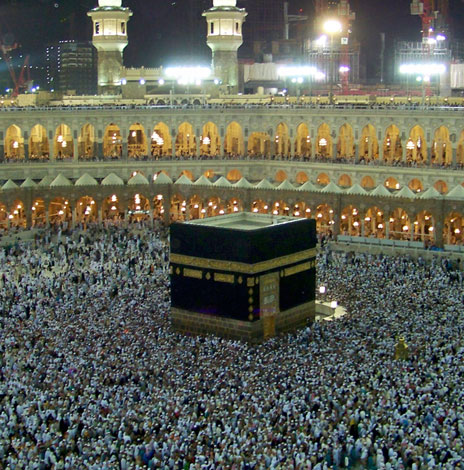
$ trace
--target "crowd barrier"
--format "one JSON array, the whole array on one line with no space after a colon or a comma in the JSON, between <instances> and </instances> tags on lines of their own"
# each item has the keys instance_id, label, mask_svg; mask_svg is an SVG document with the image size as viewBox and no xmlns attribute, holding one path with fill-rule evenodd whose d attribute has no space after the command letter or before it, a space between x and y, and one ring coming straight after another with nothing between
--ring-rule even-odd
<instances>
[{"instance_id":1,"label":"crowd barrier","mask_svg":"<svg viewBox=\"0 0 464 470\"><path fill-rule=\"evenodd\" d=\"M394 247L403 248L424 249L425 247L424 242L419 241L399 240L365 237L355 236L339 235L336 240L341 243L346 243L367 244L369 245Z\"/></svg>"}]
</instances>

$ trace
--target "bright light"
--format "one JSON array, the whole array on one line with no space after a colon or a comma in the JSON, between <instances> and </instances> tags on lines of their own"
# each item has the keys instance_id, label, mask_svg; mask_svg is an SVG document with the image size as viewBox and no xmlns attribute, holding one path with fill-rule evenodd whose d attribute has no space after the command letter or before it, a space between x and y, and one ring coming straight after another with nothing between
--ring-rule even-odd
<instances>
[{"instance_id":1,"label":"bright light","mask_svg":"<svg viewBox=\"0 0 464 470\"><path fill-rule=\"evenodd\" d=\"M333 19L329 19L324 23L323 27L325 32L329 34L333 34L338 33L342 31L342 26L340 22L340 21Z\"/></svg>"},{"instance_id":2,"label":"bright light","mask_svg":"<svg viewBox=\"0 0 464 470\"><path fill-rule=\"evenodd\" d=\"M327 42L327 36L325 35L321 35L315 42L317 46L324 46Z\"/></svg>"},{"instance_id":3,"label":"bright light","mask_svg":"<svg viewBox=\"0 0 464 470\"><path fill-rule=\"evenodd\" d=\"M436 40L439 41L445 41L446 39L447 38L443 35L439 34L436 36Z\"/></svg>"},{"instance_id":4,"label":"bright light","mask_svg":"<svg viewBox=\"0 0 464 470\"><path fill-rule=\"evenodd\" d=\"M331 301L331 304L330 305L332 309L336 309L338 305L337 301Z\"/></svg>"},{"instance_id":5,"label":"bright light","mask_svg":"<svg viewBox=\"0 0 464 470\"><path fill-rule=\"evenodd\" d=\"M165 76L172 79L176 79L178 82L195 83L199 80L203 80L209 78L211 74L211 69L208 67L196 66L198 67L169 67L165 69Z\"/></svg>"},{"instance_id":6,"label":"bright light","mask_svg":"<svg viewBox=\"0 0 464 470\"><path fill-rule=\"evenodd\" d=\"M145 79L141 78L139 81L140 85L145 85L146 83Z\"/></svg>"},{"instance_id":7,"label":"bright light","mask_svg":"<svg viewBox=\"0 0 464 470\"><path fill-rule=\"evenodd\" d=\"M122 80L121 78L121 85L126 85L127 83L127 79L123 78Z\"/></svg>"},{"instance_id":8,"label":"bright light","mask_svg":"<svg viewBox=\"0 0 464 470\"><path fill-rule=\"evenodd\" d=\"M445 73L447 67L443 64L435 64L432 63L428 64L404 64L400 66L400 73L405 74L415 74L426 75L430 76L431 75L435 75Z\"/></svg>"},{"instance_id":9,"label":"bright light","mask_svg":"<svg viewBox=\"0 0 464 470\"><path fill-rule=\"evenodd\" d=\"M315 77L319 72L316 67L312 66L283 66L278 68L277 72L280 77L301 77L310 76Z\"/></svg>"},{"instance_id":10,"label":"bright light","mask_svg":"<svg viewBox=\"0 0 464 470\"><path fill-rule=\"evenodd\" d=\"M346 66L343 65L339 67L339 72L342 73L346 73L350 71L350 68L347 66Z\"/></svg>"},{"instance_id":11,"label":"bright light","mask_svg":"<svg viewBox=\"0 0 464 470\"><path fill-rule=\"evenodd\" d=\"M159 85L161 86L165 84L165 80L163 79L159 79L158 82Z\"/></svg>"},{"instance_id":12,"label":"bright light","mask_svg":"<svg viewBox=\"0 0 464 470\"><path fill-rule=\"evenodd\" d=\"M326 290L326 287L324 286L320 286L319 289L319 293L321 294L325 294Z\"/></svg>"}]
</instances>

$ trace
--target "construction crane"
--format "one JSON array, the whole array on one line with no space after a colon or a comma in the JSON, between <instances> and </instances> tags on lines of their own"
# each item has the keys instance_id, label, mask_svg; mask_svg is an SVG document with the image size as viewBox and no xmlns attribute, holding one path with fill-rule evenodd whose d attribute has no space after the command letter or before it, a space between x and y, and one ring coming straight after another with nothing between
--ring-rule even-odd
<instances>
[{"instance_id":1,"label":"construction crane","mask_svg":"<svg viewBox=\"0 0 464 470\"><path fill-rule=\"evenodd\" d=\"M421 17L422 25L422 36L425 43L428 39L433 31L434 21L437 17L438 12L435 9L434 0L413 0L410 6L411 11L411 15L417 15Z\"/></svg>"},{"instance_id":2,"label":"construction crane","mask_svg":"<svg viewBox=\"0 0 464 470\"><path fill-rule=\"evenodd\" d=\"M17 76L10 56L10 52L11 52L20 46L16 43L9 45L5 45L0 40L0 47L1 55L4 60L6 64L12 80L13 86L11 96L16 98L20 92L26 89L31 80L30 78L29 63L29 55L26 56L18 76Z\"/></svg>"},{"instance_id":3,"label":"construction crane","mask_svg":"<svg viewBox=\"0 0 464 470\"><path fill-rule=\"evenodd\" d=\"M422 24L422 48L428 58L430 58L432 54L432 49L440 37L444 39L443 33L448 33L448 0L412 0L410 7L412 15L420 16ZM424 91L427 96L431 96L430 79L428 79ZM440 30L436 31L437 27ZM436 33L441 33L435 36Z\"/></svg>"}]
</instances>

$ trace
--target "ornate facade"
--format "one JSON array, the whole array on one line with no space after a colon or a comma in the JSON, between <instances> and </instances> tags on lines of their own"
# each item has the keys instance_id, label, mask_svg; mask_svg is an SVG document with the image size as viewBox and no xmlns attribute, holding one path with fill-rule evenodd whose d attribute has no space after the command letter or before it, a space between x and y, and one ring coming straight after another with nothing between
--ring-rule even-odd
<instances>
[{"instance_id":1,"label":"ornate facade","mask_svg":"<svg viewBox=\"0 0 464 470\"><path fill-rule=\"evenodd\" d=\"M177 109L153 108L62 108L5 111L0 114L0 151L3 186L0 196L0 225L6 229L12 226L127 218L163 218L166 222L181 218L203 217L240 210L312 217L316 218L320 232L329 231L336 235L404 240L441 245L461 244L463 231L464 123L458 112L451 110L389 110L258 108Z\"/></svg>"}]
</instances>

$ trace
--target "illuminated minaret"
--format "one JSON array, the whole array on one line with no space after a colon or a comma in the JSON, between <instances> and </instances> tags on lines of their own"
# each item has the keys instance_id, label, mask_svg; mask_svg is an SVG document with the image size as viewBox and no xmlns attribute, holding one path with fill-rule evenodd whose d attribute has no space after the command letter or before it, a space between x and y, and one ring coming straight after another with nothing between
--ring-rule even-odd
<instances>
[{"instance_id":1,"label":"illuminated minaret","mask_svg":"<svg viewBox=\"0 0 464 470\"><path fill-rule=\"evenodd\" d=\"M123 65L123 50L128 45L127 24L133 12L130 9L122 7L122 0L99 0L99 6L91 10L88 14L91 18L93 22L93 44L98 52L98 90L100 94L116 94L120 92L121 78L121 72Z\"/></svg>"},{"instance_id":2,"label":"illuminated minaret","mask_svg":"<svg viewBox=\"0 0 464 470\"><path fill-rule=\"evenodd\" d=\"M207 24L207 43L212 51L212 66L215 77L222 81L222 83L230 93L236 93L238 90L238 66L237 51L243 42L242 31L242 25L247 14L245 10L236 6L236 0L213 0L213 7L203 13L206 18Z\"/></svg>"}]
</instances>

